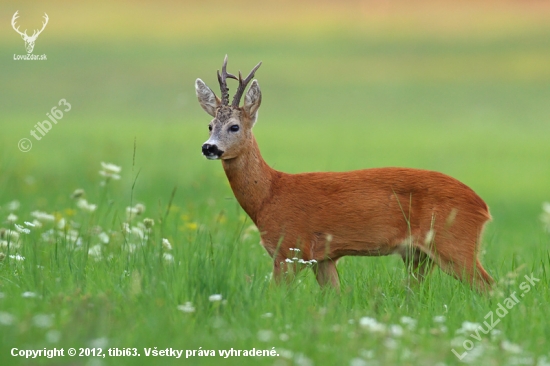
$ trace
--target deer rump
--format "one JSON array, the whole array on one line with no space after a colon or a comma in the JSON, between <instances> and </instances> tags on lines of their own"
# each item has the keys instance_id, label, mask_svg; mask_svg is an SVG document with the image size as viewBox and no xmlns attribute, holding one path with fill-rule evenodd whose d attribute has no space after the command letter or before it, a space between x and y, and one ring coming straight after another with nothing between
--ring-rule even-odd
<instances>
[{"instance_id":1,"label":"deer rump","mask_svg":"<svg viewBox=\"0 0 550 366\"><path fill-rule=\"evenodd\" d=\"M272 256L293 256L289 248L299 248L305 260L335 260L346 255L375 256L393 254L401 254L410 246L421 250L433 259L438 256L449 258L476 253L483 226L490 218L487 205L473 190L456 179L438 172L401 168L377 168L346 172L279 174L272 182L271 198L262 207L256 223L262 234L263 244Z\"/></svg>"}]
</instances>

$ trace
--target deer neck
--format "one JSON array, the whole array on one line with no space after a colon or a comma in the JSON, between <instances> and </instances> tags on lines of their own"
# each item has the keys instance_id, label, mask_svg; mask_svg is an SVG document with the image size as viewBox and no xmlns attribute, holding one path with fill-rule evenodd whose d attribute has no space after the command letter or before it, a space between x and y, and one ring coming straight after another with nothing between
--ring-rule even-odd
<instances>
[{"instance_id":1,"label":"deer neck","mask_svg":"<svg viewBox=\"0 0 550 366\"><path fill-rule=\"evenodd\" d=\"M243 153L237 157L232 159L222 160L222 164L233 192L236 198L241 206L255 223L263 205L271 197L271 190L276 171L269 167L262 157L257 143L253 135L250 144Z\"/></svg>"}]
</instances>

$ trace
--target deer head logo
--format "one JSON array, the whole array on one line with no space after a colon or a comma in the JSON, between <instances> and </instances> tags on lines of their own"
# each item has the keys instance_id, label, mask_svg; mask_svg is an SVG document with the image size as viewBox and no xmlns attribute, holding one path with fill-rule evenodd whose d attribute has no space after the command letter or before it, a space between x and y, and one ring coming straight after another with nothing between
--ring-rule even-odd
<instances>
[{"instance_id":1,"label":"deer head logo","mask_svg":"<svg viewBox=\"0 0 550 366\"><path fill-rule=\"evenodd\" d=\"M16 27L16 20L19 16L18 15L18 11L12 16L12 21L11 23L14 30L19 34L20 34L25 43L25 47L28 54L32 53L36 40L40 33L43 31L47 24L49 19L47 14L45 13L44 17L45 21L42 24L42 29L38 30L34 30L32 35L30 36L27 35L26 30L23 32L19 31L19 26Z\"/></svg>"}]
</instances>

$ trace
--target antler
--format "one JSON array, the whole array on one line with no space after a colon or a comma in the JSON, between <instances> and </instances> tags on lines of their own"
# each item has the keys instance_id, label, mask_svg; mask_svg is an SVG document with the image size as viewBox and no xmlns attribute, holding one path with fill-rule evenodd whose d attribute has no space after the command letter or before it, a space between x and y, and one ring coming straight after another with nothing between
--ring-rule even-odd
<instances>
[{"instance_id":1,"label":"antler","mask_svg":"<svg viewBox=\"0 0 550 366\"><path fill-rule=\"evenodd\" d=\"M233 99L232 104L233 107L237 107L239 106L242 95L246 88L247 84L251 81L254 76L255 73L260 66L261 66L262 62L259 62L252 70L248 76L243 81L241 73L239 70L239 75L238 82L239 80L239 85Z\"/></svg>"},{"instance_id":2,"label":"antler","mask_svg":"<svg viewBox=\"0 0 550 366\"><path fill-rule=\"evenodd\" d=\"M227 60L228 56L226 55L224 59L224 62L222 68L222 74L220 75L219 69L217 72L218 80L219 82L222 95L222 105L228 105L229 101L229 90L227 86L226 78L231 78L237 80L237 77L231 74L227 73L226 69L227 65Z\"/></svg>"},{"instance_id":3,"label":"antler","mask_svg":"<svg viewBox=\"0 0 550 366\"><path fill-rule=\"evenodd\" d=\"M34 38L38 37L38 36L44 29L48 23L49 19L48 15L45 12L44 19L45 17L45 22L42 23L43 25L42 29L39 31L34 31L32 36L31 37L31 38L35 37Z\"/></svg>"},{"instance_id":4,"label":"antler","mask_svg":"<svg viewBox=\"0 0 550 366\"><path fill-rule=\"evenodd\" d=\"M22 36L27 36L26 31L24 32L19 31L19 27L16 28L16 20L19 16L18 15L18 11L15 11L17 12L13 15L11 23L13 28L16 32Z\"/></svg>"}]
</instances>

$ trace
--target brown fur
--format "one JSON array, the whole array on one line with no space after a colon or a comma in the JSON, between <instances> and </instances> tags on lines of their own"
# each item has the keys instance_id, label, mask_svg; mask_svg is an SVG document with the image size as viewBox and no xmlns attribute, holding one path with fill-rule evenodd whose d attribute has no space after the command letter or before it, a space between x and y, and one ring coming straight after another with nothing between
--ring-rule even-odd
<instances>
[{"instance_id":1,"label":"brown fur","mask_svg":"<svg viewBox=\"0 0 550 366\"><path fill-rule=\"evenodd\" d=\"M335 266L338 259L347 255L374 256L397 254L402 257L411 275L421 281L430 273L434 263L447 273L469 283L479 291L487 291L493 282L477 258L484 224L491 218L487 205L473 190L452 177L433 171L403 168L381 168L342 172L287 174L270 168L263 159L251 129L256 121L261 99L260 87L255 80L246 96L243 107L225 106L199 78L196 84L197 94L202 107L213 116L211 137L207 143L215 143L224 153L220 156L226 174L237 200L260 230L263 245L274 260L274 278L279 281L288 270L286 259L296 257L291 248L300 248L301 259L318 261L314 268L319 285L339 286L338 274ZM241 128L238 132L230 132L228 127L237 123Z\"/></svg>"}]
</instances>

